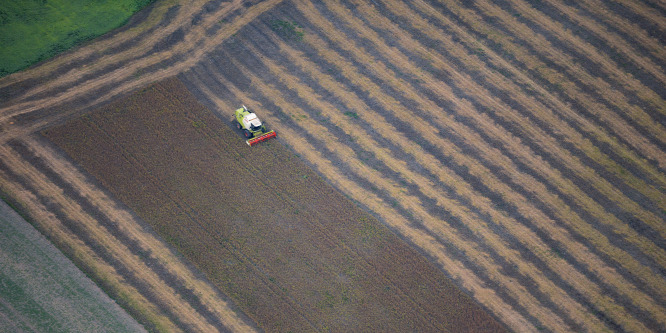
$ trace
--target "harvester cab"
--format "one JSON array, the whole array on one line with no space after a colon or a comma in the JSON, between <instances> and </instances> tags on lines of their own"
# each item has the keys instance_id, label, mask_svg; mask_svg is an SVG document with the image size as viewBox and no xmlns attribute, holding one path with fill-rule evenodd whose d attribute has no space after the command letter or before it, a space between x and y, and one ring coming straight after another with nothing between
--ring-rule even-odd
<instances>
[{"instance_id":1,"label":"harvester cab","mask_svg":"<svg viewBox=\"0 0 666 333\"><path fill-rule=\"evenodd\" d=\"M243 106L235 111L236 123L237 128L243 131L244 136L247 138L246 143L251 146L258 143L274 138L277 134L273 131L268 131L266 127L259 119L255 113L251 112L243 105Z\"/></svg>"}]
</instances>

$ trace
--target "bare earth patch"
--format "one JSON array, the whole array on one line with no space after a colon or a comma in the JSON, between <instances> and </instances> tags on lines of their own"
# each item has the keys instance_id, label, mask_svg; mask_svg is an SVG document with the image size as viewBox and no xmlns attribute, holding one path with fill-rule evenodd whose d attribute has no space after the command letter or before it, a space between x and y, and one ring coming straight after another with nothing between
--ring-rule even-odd
<instances>
[{"instance_id":1,"label":"bare earth patch","mask_svg":"<svg viewBox=\"0 0 666 333\"><path fill-rule=\"evenodd\" d=\"M222 121L200 105L178 80L172 79L147 88L125 100L114 103L98 111L42 132L62 148L115 195L130 207L160 235L193 263L261 327L269 331L310 330L356 331L374 329L397 331L427 330L478 331L482 330L503 331L502 327L467 296L462 293L434 266L379 222L332 188L276 140L251 148Z\"/></svg>"}]
</instances>

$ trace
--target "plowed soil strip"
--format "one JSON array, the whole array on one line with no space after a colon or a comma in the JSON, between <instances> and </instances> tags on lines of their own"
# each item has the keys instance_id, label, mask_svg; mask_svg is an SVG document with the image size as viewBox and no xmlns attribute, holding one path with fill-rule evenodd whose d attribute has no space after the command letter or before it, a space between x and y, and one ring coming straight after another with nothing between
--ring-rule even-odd
<instances>
[{"instance_id":1,"label":"plowed soil strip","mask_svg":"<svg viewBox=\"0 0 666 333\"><path fill-rule=\"evenodd\" d=\"M333 164L327 156L314 147L302 136L302 131L286 126L279 126L280 138L284 140L319 171L327 177L336 187L341 188L353 199L362 202L375 212L387 223L435 259L437 263L465 289L471 293L482 304L491 309L504 322L511 327L521 331L533 331L535 327L521 315L514 310L497 292L492 289L473 272L468 269L465 264L453 258L445 246L430 234L419 228L415 228L396 210L394 205L387 202L349 178L349 173ZM220 109L227 109L234 106L229 101L220 99L218 94L210 90L210 86L198 80L205 75L199 74L186 75L202 93L215 105ZM223 87L230 90L234 100L244 101L251 105L262 106L261 102L237 88L223 77L215 75L215 80ZM271 123L276 125L281 122L280 118L273 116L267 118ZM274 102L282 106L288 106L287 102L278 97ZM320 133L316 136L322 140L331 136ZM291 112L302 112L302 110L294 109ZM212 72L206 69L207 75Z\"/></svg>"},{"instance_id":2,"label":"plowed soil strip","mask_svg":"<svg viewBox=\"0 0 666 333\"><path fill-rule=\"evenodd\" d=\"M29 150L34 154L45 161L52 170L57 170L61 177L78 192L80 196L84 197L118 227L120 232L126 237L139 246L142 253L148 253L149 259L144 260L154 260L160 264L170 273L179 279L182 284L178 289L185 288L200 298L202 305L221 319L225 326L234 331L247 331L253 329L244 321L229 306L228 301L224 300L214 286L191 270L183 261L181 257L176 255L166 244L143 226L137 218L125 209L118 207L118 203L93 184L66 159L57 153L45 141L27 137L24 142Z\"/></svg>"},{"instance_id":3,"label":"plowed soil strip","mask_svg":"<svg viewBox=\"0 0 666 333\"><path fill-rule=\"evenodd\" d=\"M367 327L404 330L407 323L430 329L450 329L478 325L498 328L497 323L489 318L478 323L465 323L468 314L475 318L483 313L462 294L457 294L441 273L375 220L332 191L313 173L294 159L276 142L250 148L215 117L195 103L191 96L182 93L183 85L170 79L115 107L48 131L48 136L56 141L143 218L193 262L262 327L269 330L286 330L307 327L352 330ZM79 143L67 140L65 135L75 128L111 150L119 150L130 158L118 166L98 161L101 156ZM452 321L447 299L463 306L463 315ZM179 218L170 218L158 207L168 203ZM368 222L375 231L370 239L359 238ZM123 176L117 171L130 166L134 174ZM229 249L236 254L230 257L219 250ZM143 199L145 195L154 196L159 193L161 198ZM149 188L136 191L136 183ZM410 271L419 275L405 274L405 266ZM424 311L415 311L414 302ZM96 129L82 125L93 124Z\"/></svg>"},{"instance_id":4,"label":"plowed soil strip","mask_svg":"<svg viewBox=\"0 0 666 333\"><path fill-rule=\"evenodd\" d=\"M111 264L101 259L92 246L69 229L53 209L52 205L44 206L44 197L39 197L39 193L30 188L20 184L15 176L0 168L0 179L2 179L0 189L22 203L24 210L30 217L36 228L44 234L62 250L68 257L73 259L79 267L83 267L86 274L103 287L104 291L112 297L142 324L151 330L177 332L181 331L172 320L168 318L162 310L125 279L124 272L120 271Z\"/></svg>"},{"instance_id":5,"label":"plowed soil strip","mask_svg":"<svg viewBox=\"0 0 666 333\"><path fill-rule=\"evenodd\" d=\"M3 150L0 153L4 161L15 163L15 170L20 170L23 179L32 179L41 193L49 193L52 201L58 202L61 206L64 217L70 220L80 222L79 231L95 241L93 246L103 248L110 258L110 262L114 263L121 269L127 269L133 278L139 280L139 284L147 287L141 291L154 302L159 304L177 321L181 322L181 327L186 331L188 327L198 330L212 331L216 329L203 318L188 304L182 300L180 295L165 284L155 272L151 269L135 254L127 248L128 244L124 244L111 234L103 227L78 204L66 195L63 190L53 183L36 169L21 160L13 151Z\"/></svg>"}]
</instances>

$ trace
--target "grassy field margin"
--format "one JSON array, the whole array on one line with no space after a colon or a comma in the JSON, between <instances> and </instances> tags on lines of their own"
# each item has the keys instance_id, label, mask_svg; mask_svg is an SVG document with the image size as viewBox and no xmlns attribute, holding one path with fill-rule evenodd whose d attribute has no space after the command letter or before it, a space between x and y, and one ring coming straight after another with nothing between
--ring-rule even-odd
<instances>
[{"instance_id":1,"label":"grassy field margin","mask_svg":"<svg viewBox=\"0 0 666 333\"><path fill-rule=\"evenodd\" d=\"M19 71L33 64L49 58L83 42L90 40L125 24L132 15L154 0L95 1L87 0L67 1L61 0L45 1L34 0L30 1L4 2L0 7L0 77Z\"/></svg>"}]
</instances>

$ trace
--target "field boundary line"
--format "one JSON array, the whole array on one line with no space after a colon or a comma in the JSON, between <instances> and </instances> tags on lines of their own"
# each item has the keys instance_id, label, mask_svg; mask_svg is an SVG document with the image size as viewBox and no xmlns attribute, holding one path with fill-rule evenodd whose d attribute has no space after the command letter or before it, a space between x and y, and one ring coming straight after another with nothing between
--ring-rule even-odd
<instances>
[{"instance_id":1,"label":"field boundary line","mask_svg":"<svg viewBox=\"0 0 666 333\"><path fill-rule=\"evenodd\" d=\"M193 26L190 19L197 10L203 11L201 6L190 4L183 6L179 4L172 6L178 8L177 18L168 25L161 28L147 36L137 43L138 45L104 57L102 60L81 68L74 68L67 73L47 83L34 87L26 92L18 98L14 99L15 102L26 101L31 97L45 91L56 90L60 87L65 86L71 87L75 82L93 74L97 70L101 69L106 66L125 61L139 62L149 57L154 57L154 54L148 54L149 51L154 48L165 38L189 24ZM225 16L237 9L241 6L241 0L233 0L233 2L225 3L216 13L210 14L205 18L203 24L197 25L186 34L188 40L202 40L203 30L209 29L211 24L218 21L220 16ZM173 52L171 48L167 50L155 52L169 55ZM102 46L98 46L96 43L90 44L100 50L107 41L101 40ZM172 48L174 49L182 43L178 43ZM202 5L204 0L198 0ZM112 45L107 48L115 47Z\"/></svg>"}]
</instances>

